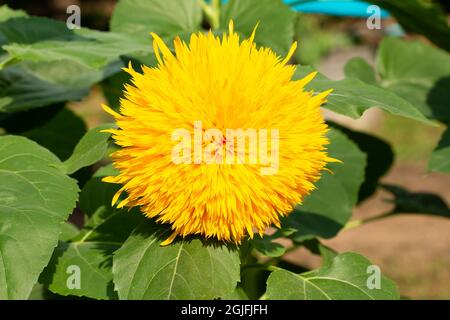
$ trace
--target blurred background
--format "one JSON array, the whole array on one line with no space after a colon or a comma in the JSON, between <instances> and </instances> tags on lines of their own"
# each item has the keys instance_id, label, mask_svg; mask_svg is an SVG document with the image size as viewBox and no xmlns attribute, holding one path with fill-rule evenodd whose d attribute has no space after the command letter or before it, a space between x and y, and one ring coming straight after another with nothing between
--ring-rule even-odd
<instances>
[{"instance_id":1,"label":"blurred background","mask_svg":"<svg viewBox=\"0 0 450 320\"><path fill-rule=\"evenodd\" d=\"M344 230L335 238L324 243L339 251L355 251L361 253L380 266L382 271L397 282L403 296L412 298L439 299L450 299L450 220L432 216L410 215L398 215L393 217L370 223L354 229ZM394 149L395 163L382 182L395 184L417 192L431 192L439 195L450 205L450 177L446 175L426 172L427 162L444 129L426 126L414 121L385 114L379 110L371 109L360 120L353 120L327 112L327 118L360 131L368 132L389 142ZM299 46L294 62L313 66L330 78L337 80L343 78L343 67L350 58L360 56L373 64L377 46L385 34L401 34L401 30L392 18L383 19L381 30L369 30L366 26L366 20L361 18L303 13L298 13L296 30ZM23 9L32 15L45 16L65 21L67 19L66 8L73 4L79 5L82 13L81 22L82 26L101 30L108 30L108 22L115 5L115 0L42 0L38 1L20 0L0 1L15 9ZM100 90L94 87L89 97L80 102L72 103L70 108L85 119L90 127L110 119L100 109L100 104L105 100ZM354 213L354 218L365 218L378 215L389 210L390 204L386 201L388 194L380 190L376 195L358 206ZM320 260L303 249L289 254L289 260L306 267L319 267ZM450 1L441 1L448 14L450 6Z\"/></svg>"}]
</instances>

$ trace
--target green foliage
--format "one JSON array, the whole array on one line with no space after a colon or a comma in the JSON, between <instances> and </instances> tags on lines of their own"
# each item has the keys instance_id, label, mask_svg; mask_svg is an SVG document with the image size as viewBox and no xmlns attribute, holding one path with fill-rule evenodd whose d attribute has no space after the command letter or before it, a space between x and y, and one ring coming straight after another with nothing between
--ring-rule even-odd
<instances>
[{"instance_id":1,"label":"green foliage","mask_svg":"<svg viewBox=\"0 0 450 320\"><path fill-rule=\"evenodd\" d=\"M352 40L350 35L343 32L338 31L333 28L324 28L321 24L326 23L326 19L321 16L298 13L297 16L295 30L295 38L296 38L300 48L295 54L295 60L297 64L316 66L322 58L331 52L342 49L345 49L351 46Z\"/></svg>"},{"instance_id":2,"label":"green foliage","mask_svg":"<svg viewBox=\"0 0 450 320\"><path fill-rule=\"evenodd\" d=\"M352 78L348 78L338 81L331 80L318 73L315 78L305 87L316 92L320 92L333 89L327 99L326 108L337 113L354 118L359 118L367 110L374 107L380 108L392 114L416 120L430 124L430 123L420 111L406 100L384 89L364 82L359 79ZM305 66L299 66L293 79L301 79L313 71L312 68Z\"/></svg>"},{"instance_id":3,"label":"green foliage","mask_svg":"<svg viewBox=\"0 0 450 320\"><path fill-rule=\"evenodd\" d=\"M360 58L356 58L348 63L346 67L346 72L347 76L357 78L371 84L375 84L392 92L408 101L428 117L443 120L447 120L450 114L446 104L450 98L450 94L447 89L449 84L448 80L450 76L450 58L447 53L419 42L407 42L394 38L386 38L381 44L377 54L375 70L366 63ZM416 62L421 60L421 64Z\"/></svg>"},{"instance_id":4,"label":"green foliage","mask_svg":"<svg viewBox=\"0 0 450 320\"><path fill-rule=\"evenodd\" d=\"M389 11L407 31L410 31L424 35L437 45L448 51L450 50L450 28L448 23L446 14L437 3L437 1L429 0L411 0L407 1L401 0L369 0L369 2L379 5Z\"/></svg>"},{"instance_id":5,"label":"green foliage","mask_svg":"<svg viewBox=\"0 0 450 320\"><path fill-rule=\"evenodd\" d=\"M229 21L233 19L234 23L235 31L243 37L248 38L258 23L259 23L255 39L256 43L261 46L269 47L282 56L286 55L292 44L292 40L294 36L294 22L295 14L289 8L282 4L281 0L260 0L256 7L254 0L230 0L224 7L221 12L220 21L220 25L223 30L227 30Z\"/></svg>"},{"instance_id":6,"label":"green foliage","mask_svg":"<svg viewBox=\"0 0 450 320\"><path fill-rule=\"evenodd\" d=\"M133 36L150 42L150 32L154 32L161 37L170 39L176 36L187 36L201 29L202 19L202 12L197 0L175 0L171 1L159 0L120 0L116 7L110 24L111 30L115 32Z\"/></svg>"},{"instance_id":7,"label":"green foliage","mask_svg":"<svg viewBox=\"0 0 450 320\"><path fill-rule=\"evenodd\" d=\"M110 22L110 31L104 32L83 28L69 31L64 22L29 16L23 11L0 6L0 205L0 299L52 299L56 298L133 299L399 299L399 293L394 283L383 275L378 289L369 287L372 263L356 253L337 253L317 239L334 237L349 224L353 209L359 202L372 196L379 186L380 179L392 166L393 154L390 144L366 133L357 132L336 124L330 124L328 153L339 162L330 163L312 194L305 198L271 235L244 240L241 245L229 245L196 237L180 239L165 247L159 245L171 235L171 228L144 217L139 208L119 209L111 205L112 199L122 186L102 182L103 177L119 174L107 158L110 134L101 130L113 128L113 124L104 124L87 131L85 120L66 107L66 102L82 100L98 84L110 106L118 110L125 83L130 83L130 77L120 69L128 63L155 65L150 32L155 32L173 49L172 40L178 36L185 40L194 32L205 32L210 26L217 35L227 30L230 20L234 20L234 28L241 38L249 37L258 23L255 41L259 47L270 47L283 58L299 34L311 62L318 54L347 41L332 32L319 30L319 25L298 16L279 0L231 0L219 6L216 1L177 0L119 0ZM324 108L357 119L368 109L377 107L388 113L433 125L440 121L447 125L450 120L449 101L450 58L446 52L421 42L386 38L379 47L374 67L359 58L352 59L345 67L346 78L337 82L319 74L306 87L315 93L333 89ZM424 35L444 49L449 49L448 26L441 11L426 1L373 1L391 11L406 28ZM382 185L390 194L394 209L380 217L409 213L450 217L449 208L441 198L433 194L411 192L396 186ZM430 160L429 170L450 173L450 138L448 128ZM309 270L285 260L285 254L302 247L322 257L322 266L316 270ZM80 270L79 287L69 286L73 265ZM298 66L293 80L300 79L314 70L304 65ZM300 50L295 59L307 59Z\"/></svg>"},{"instance_id":8,"label":"green foliage","mask_svg":"<svg viewBox=\"0 0 450 320\"><path fill-rule=\"evenodd\" d=\"M82 138L86 131L86 126L83 120L67 108L63 108L55 115L41 125L30 130L23 132L22 135L36 142L49 150L59 157L62 160L66 160L72 153L79 140Z\"/></svg>"},{"instance_id":9,"label":"green foliage","mask_svg":"<svg viewBox=\"0 0 450 320\"><path fill-rule=\"evenodd\" d=\"M110 124L105 124L90 130L86 133L75 147L72 155L62 164L62 168L67 174L71 174L84 167L94 164L104 157L108 146L107 142L111 134L103 131L104 130L109 129L113 126Z\"/></svg>"},{"instance_id":10,"label":"green foliage","mask_svg":"<svg viewBox=\"0 0 450 320\"><path fill-rule=\"evenodd\" d=\"M279 257L283 255L286 251L285 247L282 245L276 242L272 241L277 236L271 236L265 235L261 238L257 236L254 239L250 240L251 246L257 250L257 251L266 256L271 257Z\"/></svg>"},{"instance_id":11,"label":"green foliage","mask_svg":"<svg viewBox=\"0 0 450 320\"><path fill-rule=\"evenodd\" d=\"M74 148L86 131L86 126L83 120L72 111L62 105L52 105L47 107L43 108L9 114L0 114L0 126L9 134L20 135L24 136L46 148L56 155L62 160L66 160L72 153Z\"/></svg>"},{"instance_id":12,"label":"green foliage","mask_svg":"<svg viewBox=\"0 0 450 320\"><path fill-rule=\"evenodd\" d=\"M394 160L394 154L392 149L388 143L374 136L361 132L354 131L336 124L330 124L344 133L357 145L360 150L366 154L367 158L367 164L365 170L365 178L359 190L359 194L358 201L360 202L370 197L376 190L378 186L378 182L382 176L388 172L392 165Z\"/></svg>"},{"instance_id":13,"label":"green foliage","mask_svg":"<svg viewBox=\"0 0 450 320\"><path fill-rule=\"evenodd\" d=\"M431 193L419 192L411 192L401 187L387 184L383 184L382 187L391 193L395 198L387 200L395 205L395 206L391 213L387 215L400 214L426 214L450 218L450 210L444 200L437 195Z\"/></svg>"},{"instance_id":14,"label":"green foliage","mask_svg":"<svg viewBox=\"0 0 450 320\"><path fill-rule=\"evenodd\" d=\"M392 93L408 102L429 118L440 120L447 124L450 120L450 111L448 107L450 99L450 58L447 53L419 42L407 42L392 38L386 38L381 44L377 54L376 63L374 67L369 66L362 58L355 58L349 61L345 67L346 76L353 78L357 78L369 84L384 88ZM445 134L432 157L428 168L433 171L448 172L448 159L447 154L448 134Z\"/></svg>"},{"instance_id":15,"label":"green foliage","mask_svg":"<svg viewBox=\"0 0 450 320\"><path fill-rule=\"evenodd\" d=\"M332 129L329 134L330 143L328 150L330 156L343 162L341 163L330 163L329 168L330 172L323 172L321 178L316 184L317 190L305 199L303 203L296 208L293 213L286 218L282 225L281 232L298 242L315 237L329 238L335 236L351 217L352 211L357 202L359 189L364 179L364 169L366 165L366 158L365 154L361 152L355 144L342 133L337 130Z\"/></svg>"},{"instance_id":16,"label":"green foliage","mask_svg":"<svg viewBox=\"0 0 450 320\"><path fill-rule=\"evenodd\" d=\"M60 242L53 255L52 259L44 273L42 275L40 281L46 285L53 292L62 295L73 295L99 299L117 299L117 294L114 290L112 271L112 256L113 252L119 249L128 235L132 230L143 218L139 212L127 213L126 211L106 209L110 208L110 203L106 203L103 209L98 210L88 221L85 227L74 237L68 242ZM71 288L67 286L67 282L68 276L67 271L69 267L74 265L77 266L82 270L80 284L80 288Z\"/></svg>"},{"instance_id":17,"label":"green foliage","mask_svg":"<svg viewBox=\"0 0 450 320\"><path fill-rule=\"evenodd\" d=\"M271 299L328 300L378 300L399 299L399 294L396 285L389 279L383 276L381 279L379 288L370 289L367 284L368 280L368 267L373 264L365 258L355 253L345 253L337 256L328 264L317 270L301 274L297 274L284 270L276 270L272 272L267 281L267 297Z\"/></svg>"},{"instance_id":18,"label":"green foliage","mask_svg":"<svg viewBox=\"0 0 450 320\"><path fill-rule=\"evenodd\" d=\"M450 130L447 128L440 141L437 147L431 156L429 164L429 170L434 171L446 173L450 173Z\"/></svg>"},{"instance_id":19,"label":"green foliage","mask_svg":"<svg viewBox=\"0 0 450 320\"><path fill-rule=\"evenodd\" d=\"M147 222L135 230L125 243L114 255L113 267L114 279L120 299L210 299L223 297L233 292L239 280L239 256L236 248L229 248L221 244L205 243L197 239L185 240L166 247L161 247L160 242L170 236L171 231Z\"/></svg>"},{"instance_id":20,"label":"green foliage","mask_svg":"<svg viewBox=\"0 0 450 320\"><path fill-rule=\"evenodd\" d=\"M26 299L30 293L42 269L46 266L57 243L62 226L74 207L78 190L75 181L67 176L57 168L60 163L59 159L47 150L26 138L15 136L1 136L0 141L0 192L1 197L0 216L0 299Z\"/></svg>"},{"instance_id":21,"label":"green foliage","mask_svg":"<svg viewBox=\"0 0 450 320\"><path fill-rule=\"evenodd\" d=\"M27 110L32 108L41 107L62 102L79 100L88 94L87 88L70 88L64 85L44 80L27 69L23 63L11 66L0 71L0 112L6 112L10 113L14 112ZM46 72L51 72L52 69L56 70L57 66L46 66L50 69L40 69Z\"/></svg>"}]
</instances>

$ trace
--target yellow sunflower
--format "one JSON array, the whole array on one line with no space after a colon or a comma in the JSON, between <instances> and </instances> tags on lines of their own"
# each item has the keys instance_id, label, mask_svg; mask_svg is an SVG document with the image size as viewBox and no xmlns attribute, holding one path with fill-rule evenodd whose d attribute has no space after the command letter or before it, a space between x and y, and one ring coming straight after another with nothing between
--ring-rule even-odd
<instances>
[{"instance_id":1,"label":"yellow sunflower","mask_svg":"<svg viewBox=\"0 0 450 320\"><path fill-rule=\"evenodd\" d=\"M127 196L118 203L118 207L140 207L143 214L160 222L172 224L173 233L162 245L170 244L178 234L183 237L194 234L239 244L246 235L263 234L270 225L279 226L281 216L285 216L311 192L327 162L334 161L326 154L327 128L319 108L331 90L318 94L304 90L305 85L314 78L315 72L298 81L291 80L296 67L287 64L296 48L295 43L284 60L268 48L257 48L254 42L256 27L250 38L241 42L230 21L229 33L219 38L211 32L192 34L188 45L177 37L174 41L174 54L157 35L152 34L154 51L158 62L157 68L142 66L142 73L137 72L130 66L125 69L132 77L132 85L126 85L119 113L103 105L105 110L115 117L119 129L110 131L117 145L122 147L112 155L114 165L120 172L117 176L107 177L104 181L123 185L113 200L113 206L125 191Z\"/></svg>"}]
</instances>

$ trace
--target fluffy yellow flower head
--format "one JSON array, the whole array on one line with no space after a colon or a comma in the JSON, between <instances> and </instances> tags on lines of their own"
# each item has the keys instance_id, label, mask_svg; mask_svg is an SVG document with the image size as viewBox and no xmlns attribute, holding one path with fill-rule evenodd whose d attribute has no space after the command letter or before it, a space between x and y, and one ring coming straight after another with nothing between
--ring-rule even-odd
<instances>
[{"instance_id":1,"label":"fluffy yellow flower head","mask_svg":"<svg viewBox=\"0 0 450 320\"><path fill-rule=\"evenodd\" d=\"M241 42L230 22L229 33L220 38L210 33L193 34L188 45L177 37L174 42L174 55L157 35L153 34L153 44L158 66L154 68L143 66L143 73L135 72L130 65L126 70L132 77L133 85L127 85L119 114L104 106L117 120L118 130L111 130L116 143L122 148L113 154L114 166L121 172L117 176L104 178L104 181L123 185L113 200L113 205L125 191L128 197L119 202L118 207L139 207L146 216L171 225L174 233L164 244L169 244L175 237L196 234L209 238L238 243L248 234L251 238L257 231L261 236L270 225L279 226L281 216L285 216L314 189L314 182L320 178L320 172L331 159L325 152L327 127L319 110L329 91L315 95L303 88L314 77L315 72L298 81L291 80L296 66L286 65L296 48L294 43L287 57L281 58L268 48L257 48L254 42L255 30L250 38Z\"/></svg>"}]
</instances>

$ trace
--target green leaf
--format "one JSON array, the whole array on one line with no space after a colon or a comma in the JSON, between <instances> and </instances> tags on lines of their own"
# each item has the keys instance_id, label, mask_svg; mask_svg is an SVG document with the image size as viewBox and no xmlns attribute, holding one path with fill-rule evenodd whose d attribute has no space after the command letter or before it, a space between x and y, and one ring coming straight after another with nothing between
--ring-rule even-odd
<instances>
[{"instance_id":1,"label":"green leaf","mask_svg":"<svg viewBox=\"0 0 450 320\"><path fill-rule=\"evenodd\" d=\"M116 184L105 183L101 181L101 177L96 176L86 183L80 195L79 204L81 209L86 215L91 216L98 210L102 208L109 210L111 207L111 201L114 195L120 188L120 186Z\"/></svg>"},{"instance_id":2,"label":"green leaf","mask_svg":"<svg viewBox=\"0 0 450 320\"><path fill-rule=\"evenodd\" d=\"M448 126L442 137L436 149L432 153L428 167L430 171L446 173L450 173L450 130Z\"/></svg>"},{"instance_id":3,"label":"green leaf","mask_svg":"<svg viewBox=\"0 0 450 320\"><path fill-rule=\"evenodd\" d=\"M331 263L311 272L300 274L296 274L282 269L272 272L267 281L267 296L269 299L280 300L288 299L297 300L384 300L399 299L399 295L397 287L391 280L383 275L380 280L380 287L371 289L367 284L371 284L369 278L372 274L369 268L372 264L369 260L355 253L343 253L334 258Z\"/></svg>"},{"instance_id":4,"label":"green leaf","mask_svg":"<svg viewBox=\"0 0 450 320\"><path fill-rule=\"evenodd\" d=\"M202 22L202 13L199 4L197 0L173 0L169 1L163 0L120 0L116 6L110 23L110 27L113 32L122 33L151 43L150 31L162 37L171 39L176 36L183 36L200 30Z\"/></svg>"},{"instance_id":5,"label":"green leaf","mask_svg":"<svg viewBox=\"0 0 450 320\"><path fill-rule=\"evenodd\" d=\"M26 110L32 108L45 106L61 102L79 100L88 95L88 89L84 88L73 88L63 85L46 81L39 78L23 68L15 65L0 71L0 112L8 112L8 113Z\"/></svg>"},{"instance_id":6,"label":"green leaf","mask_svg":"<svg viewBox=\"0 0 450 320\"><path fill-rule=\"evenodd\" d=\"M59 240L62 241L68 241L78 235L80 231L75 225L69 222L65 222L67 223L62 224L61 235L60 233Z\"/></svg>"},{"instance_id":7,"label":"green leaf","mask_svg":"<svg viewBox=\"0 0 450 320\"><path fill-rule=\"evenodd\" d=\"M64 22L50 19L45 17L32 17L25 15L23 16L10 17L9 19L0 22L0 44L3 45L10 43L25 44L32 44L43 40L60 39L72 39L74 35L74 32L68 28Z\"/></svg>"},{"instance_id":8,"label":"green leaf","mask_svg":"<svg viewBox=\"0 0 450 320\"><path fill-rule=\"evenodd\" d=\"M406 213L411 214L428 214L450 218L450 210L444 200L439 196L433 193L419 192L411 192L401 187L388 184L384 184L381 186L395 196L393 199L389 199L388 201L394 203L395 207L389 215Z\"/></svg>"},{"instance_id":9,"label":"green leaf","mask_svg":"<svg viewBox=\"0 0 450 320\"><path fill-rule=\"evenodd\" d=\"M394 161L394 154L392 149L388 143L374 136L362 132L354 131L336 124L332 124L332 126L337 128L346 134L352 141L356 143L359 149L367 155L367 164L365 172L365 179L360 188L358 202L362 201L374 194L378 186L378 183L382 176L388 172Z\"/></svg>"},{"instance_id":10,"label":"green leaf","mask_svg":"<svg viewBox=\"0 0 450 320\"><path fill-rule=\"evenodd\" d=\"M333 173L323 171L321 179L316 184L316 190L312 194L305 198L304 203L296 208L282 223L282 232L288 231L287 236L298 242L315 237L332 238L342 228L351 217L353 208L357 202L359 189L364 179L364 171L366 163L366 155L360 151L357 146L342 133L335 129L331 129L329 133L330 144L328 148L329 155L334 158L338 159L344 163L331 163L327 166Z\"/></svg>"},{"instance_id":11,"label":"green leaf","mask_svg":"<svg viewBox=\"0 0 450 320\"><path fill-rule=\"evenodd\" d=\"M0 179L2 183L0 187L0 299L26 299L37 281L39 275L48 262L56 245L61 231L62 225L74 208L78 190L75 180L68 177L56 168L60 163L59 159L47 150L26 138L14 136L1 136L0 141Z\"/></svg>"},{"instance_id":12,"label":"green leaf","mask_svg":"<svg viewBox=\"0 0 450 320\"><path fill-rule=\"evenodd\" d=\"M64 108L48 121L43 123L41 126L22 133L22 135L36 142L49 150L59 157L62 160L67 159L72 153L79 140L81 139L86 131L86 127L84 121L75 114L69 109Z\"/></svg>"},{"instance_id":13,"label":"green leaf","mask_svg":"<svg viewBox=\"0 0 450 320\"><path fill-rule=\"evenodd\" d=\"M68 174L72 174L82 168L93 164L102 159L105 155L108 145L108 140L111 134L100 131L107 129L109 129L113 126L110 124L104 124L88 131L79 142L75 148L72 155L62 165L63 170Z\"/></svg>"},{"instance_id":14,"label":"green leaf","mask_svg":"<svg viewBox=\"0 0 450 320\"><path fill-rule=\"evenodd\" d=\"M434 118L446 122L450 121L450 93L448 89L450 85L450 58L447 53L420 42L407 42L392 38L386 38L380 46L377 56L375 69L371 69L362 59L358 58L349 61L345 68L347 76L358 78L369 83L373 83L373 78L377 79L375 84L408 101L429 118ZM437 149L432 154L429 165L429 170L447 173L450 172L449 157L449 135L445 132ZM375 76L369 76L371 71Z\"/></svg>"},{"instance_id":15,"label":"green leaf","mask_svg":"<svg viewBox=\"0 0 450 320\"><path fill-rule=\"evenodd\" d=\"M131 77L128 73L123 71L116 74L106 79L101 83L101 87L104 95L108 103L109 107L115 110L118 110L120 106L120 100L124 95L123 91L125 84L131 84Z\"/></svg>"},{"instance_id":16,"label":"green leaf","mask_svg":"<svg viewBox=\"0 0 450 320\"><path fill-rule=\"evenodd\" d=\"M52 105L39 109L35 109L13 113L0 113L0 127L3 128L6 133L13 135L20 135L25 132L30 131L40 126L44 123L49 121L59 113L60 113L64 106L60 104Z\"/></svg>"},{"instance_id":17,"label":"green leaf","mask_svg":"<svg viewBox=\"0 0 450 320\"><path fill-rule=\"evenodd\" d=\"M28 298L28 300L45 300L45 289L43 285L38 283L33 287L33 288Z\"/></svg>"},{"instance_id":18,"label":"green leaf","mask_svg":"<svg viewBox=\"0 0 450 320\"><path fill-rule=\"evenodd\" d=\"M60 60L51 61L49 62L43 61L33 62L27 61L17 64L32 75L51 84L60 85L73 90L86 88L101 81L105 78L119 71L125 64L120 60L115 61L107 65L102 69L96 69L85 66L76 61Z\"/></svg>"},{"instance_id":19,"label":"green leaf","mask_svg":"<svg viewBox=\"0 0 450 320\"><path fill-rule=\"evenodd\" d=\"M373 107L380 108L389 113L423 122L429 124L433 124L412 105L409 102L393 93L373 85L369 85L358 79L354 79L350 78L338 81L332 81L319 73L306 87L306 89L321 92L330 89L334 89L327 98L327 102L324 107L337 113L354 118L359 118L367 110ZM310 67L298 66L293 79L301 79L313 71Z\"/></svg>"},{"instance_id":20,"label":"green leaf","mask_svg":"<svg viewBox=\"0 0 450 320\"><path fill-rule=\"evenodd\" d=\"M294 36L295 13L280 0L231 0L224 5L221 11L220 23L221 29L227 30L230 19L234 21L234 28L237 33L246 38L250 37L256 25L259 23L256 33L255 41L258 45L271 48L281 56L285 56L288 52L293 42Z\"/></svg>"},{"instance_id":21,"label":"green leaf","mask_svg":"<svg viewBox=\"0 0 450 320\"><path fill-rule=\"evenodd\" d=\"M411 0L407 1L401 0L369 0L369 2L379 5L389 11L407 31L410 31L421 34L425 36L437 45L449 51L450 51L450 28L447 20L447 16L436 1L424 0Z\"/></svg>"},{"instance_id":22,"label":"green leaf","mask_svg":"<svg viewBox=\"0 0 450 320\"><path fill-rule=\"evenodd\" d=\"M52 40L47 40L29 44L24 44L14 43L3 46L3 47L13 59L24 60L35 62L42 62L67 61L77 63L86 68L101 69L119 60L120 56L131 55L134 53L151 52L151 48L150 44L134 41L130 38L119 34L109 33L103 33L80 29L74 39Z\"/></svg>"},{"instance_id":23,"label":"green leaf","mask_svg":"<svg viewBox=\"0 0 450 320\"><path fill-rule=\"evenodd\" d=\"M379 48L376 60L375 70L360 58L355 58L349 61L345 67L346 76L358 79L385 89L408 102L426 116L440 120L450 120L450 110L447 106L450 102L450 93L448 89L450 82L450 58L446 52L417 41L409 42L393 38L385 38ZM374 75L370 76L371 71Z\"/></svg>"},{"instance_id":24,"label":"green leaf","mask_svg":"<svg viewBox=\"0 0 450 320\"><path fill-rule=\"evenodd\" d=\"M170 235L170 231L155 225L149 221L135 231L120 249L115 253L113 263L114 283L120 299L211 299L225 296L233 292L240 278L239 273L239 256L237 250L232 250L222 245L206 244L197 239L178 241L168 247L161 247L160 243Z\"/></svg>"},{"instance_id":25,"label":"green leaf","mask_svg":"<svg viewBox=\"0 0 450 320\"><path fill-rule=\"evenodd\" d=\"M270 272L262 268L251 268L245 269L245 265L244 265L241 272L241 276L240 285L250 300L256 300L260 298L266 291L266 287L265 283L267 279L270 274Z\"/></svg>"},{"instance_id":26,"label":"green leaf","mask_svg":"<svg viewBox=\"0 0 450 320\"><path fill-rule=\"evenodd\" d=\"M94 173L93 177L99 177L112 176L116 176L119 174L119 170L115 168L112 164L109 164L105 166L100 168Z\"/></svg>"},{"instance_id":27,"label":"green leaf","mask_svg":"<svg viewBox=\"0 0 450 320\"><path fill-rule=\"evenodd\" d=\"M450 101L450 91L448 90L450 83L450 57L448 53L418 41L408 42L393 38L386 38L380 45L377 56L377 71L381 80L381 86L394 92L414 105L423 113L427 116L442 120L450 120L450 108L448 108Z\"/></svg>"},{"instance_id":28,"label":"green leaf","mask_svg":"<svg viewBox=\"0 0 450 320\"><path fill-rule=\"evenodd\" d=\"M331 264L333 260L338 254L336 251L330 248L323 244L316 238L313 239L309 240L307 240L302 242L301 245L305 246L308 250L314 254L319 255L322 257L322 266L326 266L331 265Z\"/></svg>"},{"instance_id":29,"label":"green leaf","mask_svg":"<svg viewBox=\"0 0 450 320\"><path fill-rule=\"evenodd\" d=\"M253 247L254 248L259 252L264 255L270 257L279 257L283 255L286 251L286 248L282 245L278 243L272 241L275 237L264 235L262 238L257 236L251 240L249 240L249 241Z\"/></svg>"},{"instance_id":30,"label":"green leaf","mask_svg":"<svg viewBox=\"0 0 450 320\"><path fill-rule=\"evenodd\" d=\"M227 295L222 298L222 300L249 300L249 298L245 292L241 287L237 287L232 293Z\"/></svg>"},{"instance_id":31,"label":"green leaf","mask_svg":"<svg viewBox=\"0 0 450 320\"><path fill-rule=\"evenodd\" d=\"M130 211L117 209L111 206L112 193L105 192L104 190L110 190L112 185L100 182L100 178L94 178L87 183L80 194L80 207L89 218L85 226L75 237L71 237L69 242L60 242L49 264L40 279L52 292L62 295L82 296L99 299L117 299L117 294L114 290L112 270L112 253L121 247L130 234L145 218L138 209ZM66 284L70 275L66 272L70 266L78 266L80 271L80 288L71 288ZM95 199L95 204L90 200Z\"/></svg>"},{"instance_id":32,"label":"green leaf","mask_svg":"<svg viewBox=\"0 0 450 320\"><path fill-rule=\"evenodd\" d=\"M40 280L53 292L65 296L69 295L78 296L84 296L97 299L116 299L117 296L113 288L111 268L112 253L120 247L121 244L97 242L70 243L60 242L56 249L47 269L43 273ZM70 286L71 277L74 273L74 267L79 268L80 280L80 288Z\"/></svg>"},{"instance_id":33,"label":"green leaf","mask_svg":"<svg viewBox=\"0 0 450 320\"><path fill-rule=\"evenodd\" d=\"M139 42L123 35L86 29L74 30L68 30L64 22L38 17L22 17L10 19L0 24L0 40L8 54L2 57L2 66L11 66L0 72L0 91L2 97L0 101L0 111L13 112L71 100L79 100L87 95L90 86L118 72L125 65L121 59L124 55L151 51L150 44Z\"/></svg>"},{"instance_id":34,"label":"green leaf","mask_svg":"<svg viewBox=\"0 0 450 320\"><path fill-rule=\"evenodd\" d=\"M350 78L356 78L361 80L366 83L373 85L378 85L374 69L362 57L356 57L351 59L346 63L345 68L345 75Z\"/></svg>"},{"instance_id":35,"label":"green leaf","mask_svg":"<svg viewBox=\"0 0 450 320\"><path fill-rule=\"evenodd\" d=\"M0 90L5 92L4 96L9 99L0 102L0 108L7 104L8 109L39 107L51 103L79 99L86 95L88 87L118 72L124 65L123 61L127 56L136 55L142 56L152 51L150 41L143 41L118 33L97 31L84 28L73 30L68 30L64 22L38 17L24 17L10 19L0 25L0 40L8 55L1 59L1 66L13 65L17 73L24 73L20 90L14 90L14 84L5 79L5 84L0 86ZM9 91L17 94L21 93L26 98L30 92L42 92L39 100L27 98L25 107L21 104L15 108L8 105L17 99ZM40 90L36 91L27 87L27 77L32 77L34 81L42 82ZM53 92L58 88L65 91L59 94L57 100L46 101L57 94ZM64 92L67 97L64 101Z\"/></svg>"},{"instance_id":36,"label":"green leaf","mask_svg":"<svg viewBox=\"0 0 450 320\"><path fill-rule=\"evenodd\" d=\"M76 296L83 296L98 299L117 299L117 294L114 290L112 270L112 258L115 251L120 248L125 239L121 235L131 232L134 227L141 221L142 215L134 213L128 213L125 211L115 210L114 213L106 212L110 215L105 218L102 223L97 222L96 226L90 226L82 230L80 234L71 242L60 242L47 268L42 275L40 281L47 285L52 292L65 296L69 295ZM80 271L80 288L74 288L67 285L70 274L68 271L70 266L77 266ZM105 212L101 212L96 219L101 219L100 215L105 215ZM114 233L120 230L119 234Z\"/></svg>"},{"instance_id":37,"label":"green leaf","mask_svg":"<svg viewBox=\"0 0 450 320\"><path fill-rule=\"evenodd\" d=\"M25 11L21 10L16 10L10 9L7 5L3 5L1 6L0 7L0 23L1 23L8 20L12 18L26 17L27 15Z\"/></svg>"}]
</instances>

